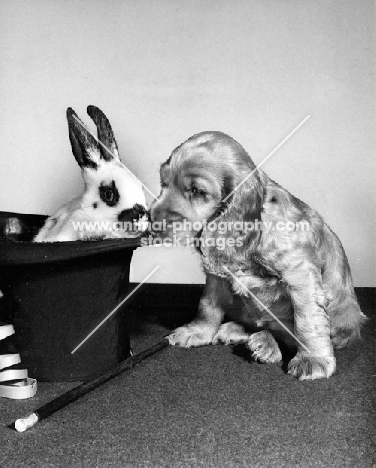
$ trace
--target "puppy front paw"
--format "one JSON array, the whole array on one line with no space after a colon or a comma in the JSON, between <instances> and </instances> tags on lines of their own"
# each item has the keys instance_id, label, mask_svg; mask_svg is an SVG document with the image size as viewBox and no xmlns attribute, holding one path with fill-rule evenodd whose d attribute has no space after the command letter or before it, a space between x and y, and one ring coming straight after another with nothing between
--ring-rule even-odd
<instances>
[{"instance_id":1,"label":"puppy front paw","mask_svg":"<svg viewBox=\"0 0 376 468\"><path fill-rule=\"evenodd\" d=\"M207 324L193 324L193 323L178 328L166 337L169 341L170 345L174 345L187 348L191 347L195 347L207 345L211 344L214 336L217 330Z\"/></svg>"},{"instance_id":2,"label":"puppy front paw","mask_svg":"<svg viewBox=\"0 0 376 468\"><path fill-rule=\"evenodd\" d=\"M250 338L246 345L246 346L252 353L252 357L256 360L262 363L276 363L282 361L282 355L278 345L276 341L270 332L265 330L255 333L253 333Z\"/></svg>"},{"instance_id":3,"label":"puppy front paw","mask_svg":"<svg viewBox=\"0 0 376 468\"><path fill-rule=\"evenodd\" d=\"M218 331L214 337L212 343L213 345L220 344L231 345L241 343L248 342L250 335L246 333L243 326L234 322L228 322L222 325L221 325Z\"/></svg>"},{"instance_id":4,"label":"puppy front paw","mask_svg":"<svg viewBox=\"0 0 376 468\"><path fill-rule=\"evenodd\" d=\"M296 356L289 362L288 369L289 374L301 380L313 380L323 378L328 378L335 372L336 364L336 360L334 356L322 357L309 356L298 352Z\"/></svg>"}]
</instances>

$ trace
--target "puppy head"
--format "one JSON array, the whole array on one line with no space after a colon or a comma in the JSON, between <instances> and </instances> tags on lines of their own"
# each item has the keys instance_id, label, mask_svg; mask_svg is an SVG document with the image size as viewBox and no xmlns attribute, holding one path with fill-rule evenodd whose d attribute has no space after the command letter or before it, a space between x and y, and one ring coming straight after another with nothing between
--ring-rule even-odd
<instances>
[{"instance_id":1,"label":"puppy head","mask_svg":"<svg viewBox=\"0 0 376 468\"><path fill-rule=\"evenodd\" d=\"M165 221L167 228L166 234L170 236L173 232L177 237L189 236L193 237L201 232L200 226L222 216L248 218L253 218L259 214L263 201L263 188L262 175L256 170L243 184L237 188L255 169L254 163L241 145L227 135L219 132L204 132L190 138L172 152L171 156L161 167L160 173L162 190L160 195L151 208L151 218L153 223Z\"/></svg>"}]
</instances>

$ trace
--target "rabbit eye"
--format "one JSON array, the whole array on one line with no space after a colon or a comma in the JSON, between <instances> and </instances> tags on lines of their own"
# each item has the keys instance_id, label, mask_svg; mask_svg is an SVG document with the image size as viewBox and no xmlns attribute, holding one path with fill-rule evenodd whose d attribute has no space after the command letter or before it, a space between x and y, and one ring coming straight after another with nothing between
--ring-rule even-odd
<instances>
[{"instance_id":1,"label":"rabbit eye","mask_svg":"<svg viewBox=\"0 0 376 468\"><path fill-rule=\"evenodd\" d=\"M107 189L106 189L103 194L104 198L106 201L110 201L111 202L113 200L114 196L113 192L111 191L113 190Z\"/></svg>"},{"instance_id":2,"label":"rabbit eye","mask_svg":"<svg viewBox=\"0 0 376 468\"><path fill-rule=\"evenodd\" d=\"M118 202L120 197L114 181L112 181L111 184L107 185L102 184L99 188L100 197L102 201L106 203L109 206L115 206Z\"/></svg>"}]
</instances>

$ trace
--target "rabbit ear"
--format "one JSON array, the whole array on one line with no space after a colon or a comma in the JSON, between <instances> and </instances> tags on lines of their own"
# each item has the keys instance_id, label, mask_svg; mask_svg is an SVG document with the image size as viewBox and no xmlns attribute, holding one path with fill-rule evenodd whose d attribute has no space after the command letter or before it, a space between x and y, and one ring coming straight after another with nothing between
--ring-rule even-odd
<instances>
[{"instance_id":1,"label":"rabbit ear","mask_svg":"<svg viewBox=\"0 0 376 468\"><path fill-rule=\"evenodd\" d=\"M101 157L103 159L106 161L110 161L115 158L119 159L118 149L116 141L110 124L107 118L103 112L98 108L90 104L87 109L87 113L92 119L97 127L98 136L98 140L102 143L99 146Z\"/></svg>"},{"instance_id":2,"label":"rabbit ear","mask_svg":"<svg viewBox=\"0 0 376 468\"><path fill-rule=\"evenodd\" d=\"M97 141L95 139L87 130L72 108L67 108L67 116L69 132L69 136L72 148L73 155L81 168L88 168L97 169L98 164L100 157L99 146Z\"/></svg>"}]
</instances>

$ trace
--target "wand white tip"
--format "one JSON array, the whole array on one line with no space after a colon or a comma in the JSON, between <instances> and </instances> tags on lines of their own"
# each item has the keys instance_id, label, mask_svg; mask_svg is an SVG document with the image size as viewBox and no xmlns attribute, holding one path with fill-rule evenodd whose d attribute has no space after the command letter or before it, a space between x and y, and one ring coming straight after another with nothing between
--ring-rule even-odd
<instances>
[{"instance_id":1,"label":"wand white tip","mask_svg":"<svg viewBox=\"0 0 376 468\"><path fill-rule=\"evenodd\" d=\"M38 417L35 413L33 413L27 416L27 417L16 420L15 425L15 430L19 432L23 432L32 427L37 423L39 418Z\"/></svg>"}]
</instances>

